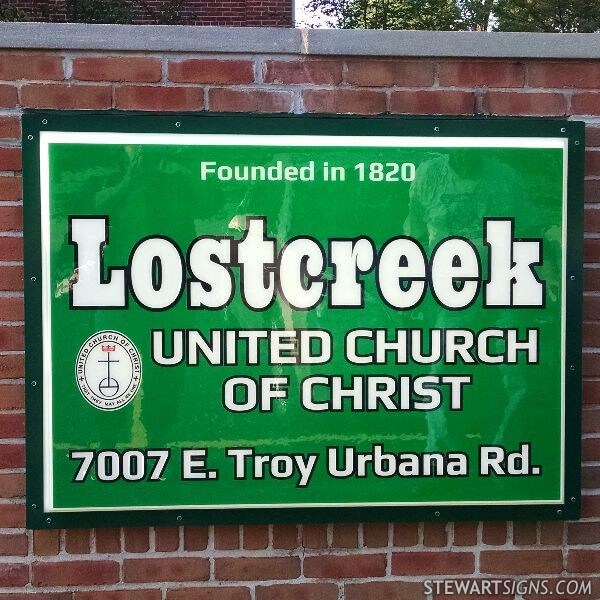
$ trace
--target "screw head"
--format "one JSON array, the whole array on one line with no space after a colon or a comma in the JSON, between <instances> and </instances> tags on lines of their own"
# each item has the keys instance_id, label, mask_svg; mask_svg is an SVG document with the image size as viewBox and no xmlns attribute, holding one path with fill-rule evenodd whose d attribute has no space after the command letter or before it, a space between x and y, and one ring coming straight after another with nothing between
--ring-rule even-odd
<instances>
[{"instance_id":1,"label":"screw head","mask_svg":"<svg viewBox=\"0 0 600 600\"><path fill-rule=\"evenodd\" d=\"M182 516L180 515L177 516L177 521L182 521Z\"/></svg>"},{"instance_id":2,"label":"screw head","mask_svg":"<svg viewBox=\"0 0 600 600\"><path fill-rule=\"evenodd\" d=\"M32 509L36 509L37 508L37 504L32 504L31 507Z\"/></svg>"},{"instance_id":3,"label":"screw head","mask_svg":"<svg viewBox=\"0 0 600 600\"><path fill-rule=\"evenodd\" d=\"M28 140L33 140L34 138L34 136L30 134L27 137Z\"/></svg>"},{"instance_id":4,"label":"screw head","mask_svg":"<svg viewBox=\"0 0 600 600\"><path fill-rule=\"evenodd\" d=\"M33 387L37 386L37 381L33 380L34 381L31 381L32 388Z\"/></svg>"},{"instance_id":5,"label":"screw head","mask_svg":"<svg viewBox=\"0 0 600 600\"><path fill-rule=\"evenodd\" d=\"M42 124L46 125L48 122L48 120L44 118L43 120L42 118Z\"/></svg>"},{"instance_id":6,"label":"screw head","mask_svg":"<svg viewBox=\"0 0 600 600\"><path fill-rule=\"evenodd\" d=\"M564 127L562 127L560 131L563 133L567 132L566 131L566 128Z\"/></svg>"},{"instance_id":7,"label":"screw head","mask_svg":"<svg viewBox=\"0 0 600 600\"><path fill-rule=\"evenodd\" d=\"M46 523L50 524L52 521L53 520L49 517L47 518L46 519Z\"/></svg>"},{"instance_id":8,"label":"screw head","mask_svg":"<svg viewBox=\"0 0 600 600\"><path fill-rule=\"evenodd\" d=\"M556 512L556 514L560 516L561 514L562 516L562 511L563 510L559 509Z\"/></svg>"},{"instance_id":9,"label":"screw head","mask_svg":"<svg viewBox=\"0 0 600 600\"><path fill-rule=\"evenodd\" d=\"M574 281L576 279L575 275L571 275L570 278L571 281Z\"/></svg>"},{"instance_id":10,"label":"screw head","mask_svg":"<svg viewBox=\"0 0 600 600\"><path fill-rule=\"evenodd\" d=\"M435 511L434 515L436 516L434 517L440 517L440 513L441 515L440 511Z\"/></svg>"},{"instance_id":11,"label":"screw head","mask_svg":"<svg viewBox=\"0 0 600 600\"><path fill-rule=\"evenodd\" d=\"M577 146L580 145L580 141L578 140L577 140L573 143Z\"/></svg>"},{"instance_id":12,"label":"screw head","mask_svg":"<svg viewBox=\"0 0 600 600\"><path fill-rule=\"evenodd\" d=\"M434 128L434 132L439 132L440 130L439 126L435 126Z\"/></svg>"},{"instance_id":13,"label":"screw head","mask_svg":"<svg viewBox=\"0 0 600 600\"><path fill-rule=\"evenodd\" d=\"M179 122L175 122L175 125L177 128L181 127L181 122L177 121Z\"/></svg>"},{"instance_id":14,"label":"screw head","mask_svg":"<svg viewBox=\"0 0 600 600\"><path fill-rule=\"evenodd\" d=\"M576 499L575 497L571 497L570 500L570 501L574 503L575 501L576 503Z\"/></svg>"},{"instance_id":15,"label":"screw head","mask_svg":"<svg viewBox=\"0 0 600 600\"><path fill-rule=\"evenodd\" d=\"M36 282L36 280L37 280L35 276L32 276L30 279L31 282Z\"/></svg>"}]
</instances>

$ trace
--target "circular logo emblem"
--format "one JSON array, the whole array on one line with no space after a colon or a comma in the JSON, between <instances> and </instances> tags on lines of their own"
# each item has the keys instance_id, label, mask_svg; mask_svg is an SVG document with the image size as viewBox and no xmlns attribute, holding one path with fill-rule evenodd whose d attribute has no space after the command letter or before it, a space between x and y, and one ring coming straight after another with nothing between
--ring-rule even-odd
<instances>
[{"instance_id":1,"label":"circular logo emblem","mask_svg":"<svg viewBox=\"0 0 600 600\"><path fill-rule=\"evenodd\" d=\"M78 386L85 399L94 406L102 410L115 410L123 407L132 400L140 386L142 374L140 353L132 342L124 335L116 331L106 330L97 333L89 337L82 346L78 354L76 364L76 377Z\"/></svg>"}]
</instances>

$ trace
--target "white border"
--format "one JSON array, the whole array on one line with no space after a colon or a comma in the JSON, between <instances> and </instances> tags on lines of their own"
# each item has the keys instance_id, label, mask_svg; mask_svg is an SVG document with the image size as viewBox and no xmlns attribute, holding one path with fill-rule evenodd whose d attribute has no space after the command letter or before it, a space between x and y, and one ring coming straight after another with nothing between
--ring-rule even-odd
<instances>
[{"instance_id":1,"label":"white border","mask_svg":"<svg viewBox=\"0 0 600 600\"><path fill-rule=\"evenodd\" d=\"M348 507L453 506L532 505L564 503L565 451L566 284L567 201L568 139L531 137L518 138L500 137L467 138L461 137L394 136L269 135L207 134L76 132L45 131L40 133L40 204L42 259L42 330L43 346L42 355L44 372L43 385L43 448L44 512L73 512L208 509L216 510L231 509ZM50 284L50 190L49 145L55 143L88 144L206 146L219 146L358 147L457 148L526 148L537 149L558 148L563 150L562 292L561 335L561 447L560 498L555 500L411 502L391 502L264 504L192 505L57 508L53 506L54 493L53 482L52 406L51 305L52 292Z\"/></svg>"}]
</instances>

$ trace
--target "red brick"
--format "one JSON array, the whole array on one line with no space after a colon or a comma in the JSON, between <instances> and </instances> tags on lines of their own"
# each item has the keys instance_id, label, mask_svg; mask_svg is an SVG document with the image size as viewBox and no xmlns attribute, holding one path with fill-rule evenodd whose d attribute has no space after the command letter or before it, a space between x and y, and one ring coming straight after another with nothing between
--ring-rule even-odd
<instances>
[{"instance_id":1,"label":"red brick","mask_svg":"<svg viewBox=\"0 0 600 600\"><path fill-rule=\"evenodd\" d=\"M113 584L119 582L119 565L116 561L87 560L83 561L69 561L37 563L33 563L32 570L32 581L35 586L60 586L83 585L89 586Z\"/></svg>"},{"instance_id":2,"label":"red brick","mask_svg":"<svg viewBox=\"0 0 600 600\"><path fill-rule=\"evenodd\" d=\"M578 94L574 94L571 98L571 115L600 115L600 94L596 92L585 92Z\"/></svg>"},{"instance_id":3,"label":"red brick","mask_svg":"<svg viewBox=\"0 0 600 600\"><path fill-rule=\"evenodd\" d=\"M11 85L1 84L0 87L0 108L13 108L17 106L18 101L17 88Z\"/></svg>"},{"instance_id":4,"label":"red brick","mask_svg":"<svg viewBox=\"0 0 600 600\"><path fill-rule=\"evenodd\" d=\"M25 493L25 476L21 473L2 473L0 476L0 498L8 499L24 497Z\"/></svg>"},{"instance_id":5,"label":"red brick","mask_svg":"<svg viewBox=\"0 0 600 600\"><path fill-rule=\"evenodd\" d=\"M24 564L12 563L14 564L0 564L0 587L21 587L27 584L29 580L29 570L28 565Z\"/></svg>"},{"instance_id":6,"label":"red brick","mask_svg":"<svg viewBox=\"0 0 600 600\"><path fill-rule=\"evenodd\" d=\"M302 545L306 548L316 549L327 548L328 545L327 540L327 525L323 524L304 524L302 527Z\"/></svg>"},{"instance_id":7,"label":"red brick","mask_svg":"<svg viewBox=\"0 0 600 600\"><path fill-rule=\"evenodd\" d=\"M583 315L584 321L600 320L600 296L584 296L583 301ZM584 261L587 262L596 262L594 261ZM585 240L588 241L593 241L591 240Z\"/></svg>"},{"instance_id":8,"label":"red brick","mask_svg":"<svg viewBox=\"0 0 600 600\"><path fill-rule=\"evenodd\" d=\"M332 583L305 583L303 584L283 584L268 586L258 586L256 589L256 600L338 600L338 586Z\"/></svg>"},{"instance_id":9,"label":"red brick","mask_svg":"<svg viewBox=\"0 0 600 600\"><path fill-rule=\"evenodd\" d=\"M19 325L20 326L0 326L0 351L19 351L24 349L23 326ZM0 433L2 430L2 426L0 423ZM15 438L19 436L11 436Z\"/></svg>"},{"instance_id":10,"label":"red brick","mask_svg":"<svg viewBox=\"0 0 600 600\"><path fill-rule=\"evenodd\" d=\"M389 581L384 582L374 582L346 584L344 588L344 596L345 600L423 600L424 596L424 588L422 582Z\"/></svg>"},{"instance_id":11,"label":"red brick","mask_svg":"<svg viewBox=\"0 0 600 600\"><path fill-rule=\"evenodd\" d=\"M567 571L573 573L585 573L596 574L600 572L600 550L580 550L570 549L568 554L567 567Z\"/></svg>"},{"instance_id":12,"label":"red brick","mask_svg":"<svg viewBox=\"0 0 600 600\"><path fill-rule=\"evenodd\" d=\"M5 201L17 201L22 199L22 184L21 177L11 176L0 176L0 200ZM0 167L3 171L5 169L5 165L3 163Z\"/></svg>"},{"instance_id":13,"label":"red brick","mask_svg":"<svg viewBox=\"0 0 600 600\"><path fill-rule=\"evenodd\" d=\"M187 551L197 551L206 549L208 544L208 528L204 526L190 526L184 528L184 549Z\"/></svg>"},{"instance_id":14,"label":"red brick","mask_svg":"<svg viewBox=\"0 0 600 600\"><path fill-rule=\"evenodd\" d=\"M25 504L0 504L0 528L20 528L25 527Z\"/></svg>"},{"instance_id":15,"label":"red brick","mask_svg":"<svg viewBox=\"0 0 600 600\"><path fill-rule=\"evenodd\" d=\"M522 93L512 92L489 91L485 93L483 106L486 113L504 115L559 116L566 115L567 111L565 98L562 94L556 93L544 93L524 92Z\"/></svg>"},{"instance_id":16,"label":"red brick","mask_svg":"<svg viewBox=\"0 0 600 600\"><path fill-rule=\"evenodd\" d=\"M224 550L239 549L239 528L237 525L233 526L217 525L214 528L214 545L216 550Z\"/></svg>"},{"instance_id":17,"label":"red brick","mask_svg":"<svg viewBox=\"0 0 600 600\"><path fill-rule=\"evenodd\" d=\"M583 404L589 406L593 405L600 404L600 381L583 381Z\"/></svg>"},{"instance_id":18,"label":"red brick","mask_svg":"<svg viewBox=\"0 0 600 600\"><path fill-rule=\"evenodd\" d=\"M581 517L584 518L600 517L600 495L583 495L581 502Z\"/></svg>"},{"instance_id":19,"label":"red brick","mask_svg":"<svg viewBox=\"0 0 600 600\"><path fill-rule=\"evenodd\" d=\"M159 527L155 529L155 547L156 551L172 552L178 550L179 546L179 527Z\"/></svg>"},{"instance_id":20,"label":"red brick","mask_svg":"<svg viewBox=\"0 0 600 600\"><path fill-rule=\"evenodd\" d=\"M267 83L284 84L320 84L339 85L342 79L342 62L334 60L298 60L286 61L270 60L265 63L264 80Z\"/></svg>"},{"instance_id":21,"label":"red brick","mask_svg":"<svg viewBox=\"0 0 600 600\"><path fill-rule=\"evenodd\" d=\"M434 575L469 574L474 572L475 561L474 556L471 552L406 552L394 553L392 556L392 575Z\"/></svg>"},{"instance_id":22,"label":"red brick","mask_svg":"<svg viewBox=\"0 0 600 600\"><path fill-rule=\"evenodd\" d=\"M14 413L10 414L4 414L0 415L0 438L4 439L15 438L23 438L25 434L25 416L21 413ZM0 327L0 333L4 328Z\"/></svg>"},{"instance_id":23,"label":"red brick","mask_svg":"<svg viewBox=\"0 0 600 600\"><path fill-rule=\"evenodd\" d=\"M584 352L583 355L583 365L582 365L584 377L600 377L600 353L594 353Z\"/></svg>"},{"instance_id":24,"label":"red brick","mask_svg":"<svg viewBox=\"0 0 600 600\"><path fill-rule=\"evenodd\" d=\"M549 521L541 523L540 536L540 543L544 545L562 545L563 541L564 525L563 521Z\"/></svg>"},{"instance_id":25,"label":"red brick","mask_svg":"<svg viewBox=\"0 0 600 600\"><path fill-rule=\"evenodd\" d=\"M195 88L175 87L143 86L122 86L115 89L115 107L119 109L138 110L167 111L202 110L204 103L204 93L202 89Z\"/></svg>"},{"instance_id":26,"label":"red brick","mask_svg":"<svg viewBox=\"0 0 600 600\"><path fill-rule=\"evenodd\" d=\"M254 79L254 65L252 61L248 60L191 59L190 59L189 60L177 61L170 60L168 67L168 76L171 81L181 83L220 84L239 84L252 83Z\"/></svg>"},{"instance_id":27,"label":"red brick","mask_svg":"<svg viewBox=\"0 0 600 600\"><path fill-rule=\"evenodd\" d=\"M418 542L419 535L417 523L396 523L393 528L393 546L408 547L415 546Z\"/></svg>"},{"instance_id":28,"label":"red brick","mask_svg":"<svg viewBox=\"0 0 600 600\"><path fill-rule=\"evenodd\" d=\"M0 600L73 600L73 592L50 592L34 591L30 593L18 593L0 594Z\"/></svg>"},{"instance_id":29,"label":"red brick","mask_svg":"<svg viewBox=\"0 0 600 600\"><path fill-rule=\"evenodd\" d=\"M33 554L37 556L52 556L57 555L60 549L60 530L35 530L33 533Z\"/></svg>"},{"instance_id":30,"label":"red brick","mask_svg":"<svg viewBox=\"0 0 600 600\"><path fill-rule=\"evenodd\" d=\"M479 61L462 61L440 62L439 67L439 82L441 86L466 87L498 87L505 88L524 87L525 69L523 63L507 61L489 61L485 60Z\"/></svg>"},{"instance_id":31,"label":"red brick","mask_svg":"<svg viewBox=\"0 0 600 600\"><path fill-rule=\"evenodd\" d=\"M0 138L11 139L20 139L21 135L21 130L20 121L18 117L0 116Z\"/></svg>"},{"instance_id":32,"label":"red brick","mask_svg":"<svg viewBox=\"0 0 600 600\"><path fill-rule=\"evenodd\" d=\"M364 545L369 548L386 547L388 544L389 532L387 523L365 523L363 526L363 535Z\"/></svg>"},{"instance_id":33,"label":"red brick","mask_svg":"<svg viewBox=\"0 0 600 600\"><path fill-rule=\"evenodd\" d=\"M522 521L515 521L513 524L513 545L519 546L528 545L535 545L537 542L537 522Z\"/></svg>"},{"instance_id":34,"label":"red brick","mask_svg":"<svg viewBox=\"0 0 600 600\"><path fill-rule=\"evenodd\" d=\"M600 175L600 151L586 151L585 156L585 172L586 176L596 176ZM586 230L588 230L587 227L587 222L586 225Z\"/></svg>"},{"instance_id":35,"label":"red brick","mask_svg":"<svg viewBox=\"0 0 600 600\"><path fill-rule=\"evenodd\" d=\"M493 574L522 575L547 574L560 573L562 570L562 553L557 550L521 550L517 551L514 550L510 551L482 551L480 555L480 573Z\"/></svg>"},{"instance_id":36,"label":"red brick","mask_svg":"<svg viewBox=\"0 0 600 600\"><path fill-rule=\"evenodd\" d=\"M24 356L19 354L20 355L0 355L0 378L10 379L15 378L20 378L24 377Z\"/></svg>"},{"instance_id":37,"label":"red brick","mask_svg":"<svg viewBox=\"0 0 600 600\"><path fill-rule=\"evenodd\" d=\"M236 90L225 88L214 88L209 90L208 94L210 110L220 112L224 111L229 112L289 112L292 107L292 101L291 94L287 92L258 90Z\"/></svg>"},{"instance_id":38,"label":"red brick","mask_svg":"<svg viewBox=\"0 0 600 600\"><path fill-rule=\"evenodd\" d=\"M215 558L215 577L217 580L234 581L254 581L278 579L279 580L284 580L297 578L300 574L300 559L297 557L259 557L253 558L240 557L236 558Z\"/></svg>"},{"instance_id":39,"label":"red brick","mask_svg":"<svg viewBox=\"0 0 600 600\"><path fill-rule=\"evenodd\" d=\"M381 87L395 86L400 87L424 87L433 85L433 62L424 60L353 60L348 62L345 77L346 82L351 85L370 87L376 86Z\"/></svg>"},{"instance_id":40,"label":"red brick","mask_svg":"<svg viewBox=\"0 0 600 600\"><path fill-rule=\"evenodd\" d=\"M586 124L585 131L586 147L589 148L593 147L600 148L600 127L596 126L592 124Z\"/></svg>"},{"instance_id":41,"label":"red brick","mask_svg":"<svg viewBox=\"0 0 600 600\"><path fill-rule=\"evenodd\" d=\"M269 535L268 525L245 525L243 528L243 549L253 550L264 549L268 547Z\"/></svg>"},{"instance_id":42,"label":"red brick","mask_svg":"<svg viewBox=\"0 0 600 600\"><path fill-rule=\"evenodd\" d=\"M96 547L96 553L117 553L121 552L121 530L118 528L95 529Z\"/></svg>"},{"instance_id":43,"label":"red brick","mask_svg":"<svg viewBox=\"0 0 600 600\"><path fill-rule=\"evenodd\" d=\"M505 544L507 539L507 526L505 522L484 522L482 529L482 540L483 544L496 546Z\"/></svg>"},{"instance_id":44,"label":"red brick","mask_svg":"<svg viewBox=\"0 0 600 600\"><path fill-rule=\"evenodd\" d=\"M600 269L594 268L588 268L584 267L584 291L600 291Z\"/></svg>"},{"instance_id":45,"label":"red brick","mask_svg":"<svg viewBox=\"0 0 600 600\"><path fill-rule=\"evenodd\" d=\"M584 239L584 263L600 263L600 239Z\"/></svg>"},{"instance_id":46,"label":"red brick","mask_svg":"<svg viewBox=\"0 0 600 600\"><path fill-rule=\"evenodd\" d=\"M136 57L103 56L101 57L83 57L75 58L73 62L73 78L78 80L89 81L134 82L157 82L161 80L162 74L162 68L160 60L155 58Z\"/></svg>"},{"instance_id":47,"label":"red brick","mask_svg":"<svg viewBox=\"0 0 600 600\"><path fill-rule=\"evenodd\" d=\"M529 63L527 68L528 74L528 84L531 87L550 88L596 88L600 87L600 64L596 61L589 61L573 62L569 61L551 62L546 61L542 62L535 62Z\"/></svg>"},{"instance_id":48,"label":"red brick","mask_svg":"<svg viewBox=\"0 0 600 600\"><path fill-rule=\"evenodd\" d=\"M478 522L456 522L454 525L454 533L453 544L456 546L473 546L477 544L477 538Z\"/></svg>"},{"instance_id":49,"label":"red brick","mask_svg":"<svg viewBox=\"0 0 600 600\"><path fill-rule=\"evenodd\" d=\"M600 487L600 467L594 466L582 466L582 488L592 490Z\"/></svg>"},{"instance_id":50,"label":"red brick","mask_svg":"<svg viewBox=\"0 0 600 600\"><path fill-rule=\"evenodd\" d=\"M272 541L274 549L293 549L299 546L298 525L277 524L272 525Z\"/></svg>"},{"instance_id":51,"label":"red brick","mask_svg":"<svg viewBox=\"0 0 600 600\"><path fill-rule=\"evenodd\" d=\"M396 91L391 93L390 111L393 113L436 114L471 115L475 113L475 96L474 92L458 91L436 90L421 90L417 91Z\"/></svg>"},{"instance_id":52,"label":"red brick","mask_svg":"<svg viewBox=\"0 0 600 600\"><path fill-rule=\"evenodd\" d=\"M137 582L189 581L196 581L209 580L209 561L205 558L160 557L162 558L128 559L123 560L123 581L128 583Z\"/></svg>"},{"instance_id":53,"label":"red brick","mask_svg":"<svg viewBox=\"0 0 600 600\"><path fill-rule=\"evenodd\" d=\"M167 600L250 600L250 588L227 586L221 587L186 588L167 590Z\"/></svg>"},{"instance_id":54,"label":"red brick","mask_svg":"<svg viewBox=\"0 0 600 600\"><path fill-rule=\"evenodd\" d=\"M337 90L303 90L302 95L305 110L310 113L342 113L365 114L378 114L386 112L386 97L384 91L366 90Z\"/></svg>"},{"instance_id":55,"label":"red brick","mask_svg":"<svg viewBox=\"0 0 600 600\"><path fill-rule=\"evenodd\" d=\"M600 522L575 522L567 524L567 543L573 545L596 545L600 544ZM570 550L571 553L574 550Z\"/></svg>"},{"instance_id":56,"label":"red brick","mask_svg":"<svg viewBox=\"0 0 600 600\"><path fill-rule=\"evenodd\" d=\"M7 147L3 148L0 148L0 171L21 171L22 166L21 155L21 149L16 147Z\"/></svg>"},{"instance_id":57,"label":"red brick","mask_svg":"<svg viewBox=\"0 0 600 600\"><path fill-rule=\"evenodd\" d=\"M600 432L600 410L587 409L583 411L582 425L582 429L583 433L596 433Z\"/></svg>"},{"instance_id":58,"label":"red brick","mask_svg":"<svg viewBox=\"0 0 600 600\"><path fill-rule=\"evenodd\" d=\"M8 468L12 469L17 468L21 468L25 466L25 448L24 444L15 444L9 443L7 444L0 444L0 468Z\"/></svg>"},{"instance_id":59,"label":"red brick","mask_svg":"<svg viewBox=\"0 0 600 600\"><path fill-rule=\"evenodd\" d=\"M423 544L428 547L443 547L448 543L447 524L443 523L428 522L423 524Z\"/></svg>"},{"instance_id":60,"label":"red brick","mask_svg":"<svg viewBox=\"0 0 600 600\"><path fill-rule=\"evenodd\" d=\"M29 53L4 52L0 52L0 80L60 80L64 79L64 73L62 60L62 56L53 54L28 52Z\"/></svg>"},{"instance_id":61,"label":"red brick","mask_svg":"<svg viewBox=\"0 0 600 600\"><path fill-rule=\"evenodd\" d=\"M149 531L147 528L139 527L135 527L131 528L123 528L124 538L124 550L127 552L138 553L147 552L149 549Z\"/></svg>"},{"instance_id":62,"label":"red brick","mask_svg":"<svg viewBox=\"0 0 600 600\"><path fill-rule=\"evenodd\" d=\"M358 524L353 524L337 523L333 525L333 547L342 548L358 548Z\"/></svg>"},{"instance_id":63,"label":"red brick","mask_svg":"<svg viewBox=\"0 0 600 600\"><path fill-rule=\"evenodd\" d=\"M0 206L0 231L22 231L23 226L22 217L22 208L19 206Z\"/></svg>"},{"instance_id":64,"label":"red brick","mask_svg":"<svg viewBox=\"0 0 600 600\"><path fill-rule=\"evenodd\" d=\"M112 104L112 86L65 84L26 84L21 89L21 103L23 107L32 108L82 109L110 109Z\"/></svg>"},{"instance_id":65,"label":"red brick","mask_svg":"<svg viewBox=\"0 0 600 600\"><path fill-rule=\"evenodd\" d=\"M305 557L304 562L304 575L308 577L332 579L347 578L359 578L382 577L385 575L386 565L386 556L383 554L352 554L350 555L332 555L310 556Z\"/></svg>"},{"instance_id":66,"label":"red brick","mask_svg":"<svg viewBox=\"0 0 600 600\"><path fill-rule=\"evenodd\" d=\"M111 591L79 591L75 592L74 600L161 600L162 596L162 593L160 589L143 589L141 590Z\"/></svg>"},{"instance_id":67,"label":"red brick","mask_svg":"<svg viewBox=\"0 0 600 600\"><path fill-rule=\"evenodd\" d=\"M584 198L585 202L600 202L600 180L586 180L584 183Z\"/></svg>"},{"instance_id":68,"label":"red brick","mask_svg":"<svg viewBox=\"0 0 600 600\"><path fill-rule=\"evenodd\" d=\"M0 556L26 556L28 553L28 539L26 534L0 534Z\"/></svg>"},{"instance_id":69,"label":"red brick","mask_svg":"<svg viewBox=\"0 0 600 600\"><path fill-rule=\"evenodd\" d=\"M69 554L90 554L90 529L70 529L65 531L65 551Z\"/></svg>"},{"instance_id":70,"label":"red brick","mask_svg":"<svg viewBox=\"0 0 600 600\"><path fill-rule=\"evenodd\" d=\"M23 259L23 239L20 237L0 237L0 254L1 260L14 261L19 261ZM0 299L4 301L4 298Z\"/></svg>"},{"instance_id":71,"label":"red brick","mask_svg":"<svg viewBox=\"0 0 600 600\"><path fill-rule=\"evenodd\" d=\"M600 438L589 438L582 440L582 460L585 462L600 461Z\"/></svg>"}]
</instances>

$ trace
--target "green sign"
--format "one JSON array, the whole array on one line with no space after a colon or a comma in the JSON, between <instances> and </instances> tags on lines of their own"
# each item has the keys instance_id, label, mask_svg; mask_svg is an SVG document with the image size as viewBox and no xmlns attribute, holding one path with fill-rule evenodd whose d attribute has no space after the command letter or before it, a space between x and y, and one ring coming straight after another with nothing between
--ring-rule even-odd
<instances>
[{"instance_id":1,"label":"green sign","mask_svg":"<svg viewBox=\"0 0 600 600\"><path fill-rule=\"evenodd\" d=\"M523 518L574 518L579 511L579 434L583 125L574 122L519 120L160 115L30 113L24 119L26 240L28 481L28 521L31 527L248 521Z\"/></svg>"}]
</instances>

